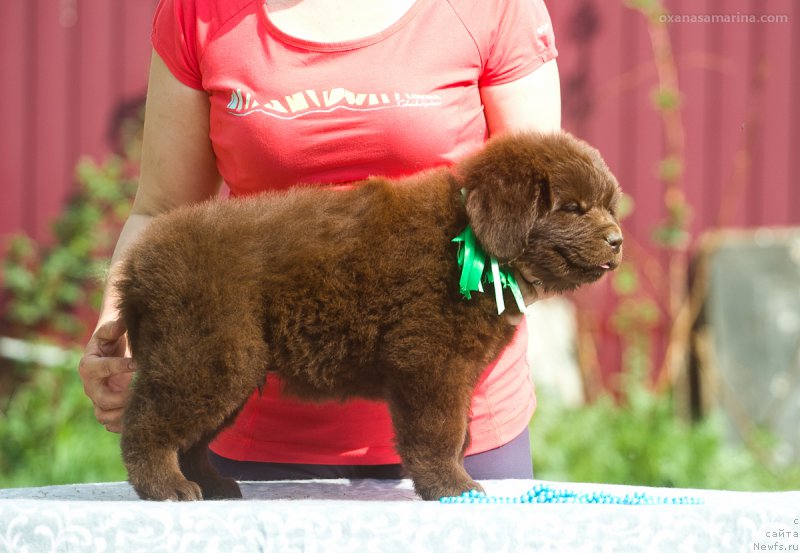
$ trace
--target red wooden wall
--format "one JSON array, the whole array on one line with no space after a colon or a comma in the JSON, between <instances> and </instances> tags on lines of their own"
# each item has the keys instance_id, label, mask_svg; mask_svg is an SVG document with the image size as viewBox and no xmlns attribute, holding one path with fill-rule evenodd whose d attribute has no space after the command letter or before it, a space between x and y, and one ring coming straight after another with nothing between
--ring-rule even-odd
<instances>
[{"instance_id":1,"label":"red wooden wall","mask_svg":"<svg viewBox=\"0 0 800 553\"><path fill-rule=\"evenodd\" d=\"M791 0L666 0L666 5L674 17L726 15L742 20L749 16L786 20L780 23L711 23L667 22L679 74L686 139L685 191L694 211L692 228L695 233L717 224L741 226L800 224L800 188L789 185L800 177L800 160L796 154L800 115L796 96L800 77L800 4ZM596 0L549 1L548 5L557 31L566 127L581 134L600 148L628 193L636 199L637 213L627 224L638 236L644 237L653 220L661 216L661 189L652 167L663 151L661 126L657 113L651 108L650 92L656 81L651 47L642 15L615 2ZM737 176L737 164L744 163L739 152L746 146L750 151L743 178Z\"/></svg>"},{"instance_id":2,"label":"red wooden wall","mask_svg":"<svg viewBox=\"0 0 800 553\"><path fill-rule=\"evenodd\" d=\"M0 0L0 71L3 100L0 105L0 238L12 232L24 231L37 238L46 238L50 220L57 215L73 184L74 167L80 155L105 156L113 146L107 138L117 110L126 103L144 96L149 59L149 29L156 0Z\"/></svg>"},{"instance_id":3,"label":"red wooden wall","mask_svg":"<svg viewBox=\"0 0 800 553\"><path fill-rule=\"evenodd\" d=\"M686 145L684 189L693 210L691 225L693 237L714 226L800 225L800 110L796 96L800 83L800 2L789 0L665 0L672 15L731 16L736 21L709 23L667 22L679 74ZM38 238L46 238L50 219L57 214L72 186L73 169L80 154L102 157L110 151L109 130L121 105L140 100L145 90L149 52L149 27L156 0L0 0L0 71L4 100L0 105L0 249L7 234L23 230ZM565 127L595 144L604 154L626 191L635 199L636 210L625 223L628 239L651 251L650 232L664 214L662 199L664 185L656 175L655 164L663 155L662 123L649 98L657 78L644 16L624 6L623 0L548 0L560 54ZM581 311L592 314L602 337L601 356L605 365L617 357L606 315L611 306L606 284L598 285L580 296ZM750 15L784 22L744 22Z\"/></svg>"}]
</instances>

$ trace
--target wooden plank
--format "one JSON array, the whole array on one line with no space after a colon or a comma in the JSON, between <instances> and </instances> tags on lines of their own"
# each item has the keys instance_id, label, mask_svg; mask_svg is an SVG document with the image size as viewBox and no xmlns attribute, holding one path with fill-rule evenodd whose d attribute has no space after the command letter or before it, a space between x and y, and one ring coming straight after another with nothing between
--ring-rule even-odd
<instances>
[{"instance_id":1,"label":"wooden plank","mask_svg":"<svg viewBox=\"0 0 800 553\"><path fill-rule=\"evenodd\" d=\"M157 0L141 0L137 2L126 2L120 3L121 11L119 16L122 22L121 37L123 60L122 66L123 70L121 91L124 98L132 98L144 95L147 81L151 50L150 39L151 26Z\"/></svg>"},{"instance_id":2,"label":"wooden plank","mask_svg":"<svg viewBox=\"0 0 800 553\"><path fill-rule=\"evenodd\" d=\"M26 39L27 21L32 4L25 4L20 0L0 2L0 20L4 23L3 30L0 34L0 72L4 77L4 90L6 100L0 104L0 149L2 156L0 167L0 188L2 192L2 201L0 201L0 239L10 233L29 229L31 213L26 202L26 191L21 185L25 178L24 166L27 125L29 118L36 108L29 93L26 81L27 69L30 63L30 53L24 46ZM0 241L0 253L3 249L4 241Z\"/></svg>"},{"instance_id":3,"label":"wooden plank","mask_svg":"<svg viewBox=\"0 0 800 553\"><path fill-rule=\"evenodd\" d=\"M78 29L81 38L78 48L80 60L75 77L79 84L79 97L76 108L80 114L81 121L75 136L83 152L99 159L105 157L110 151L106 138L106 126L117 100L116 96L117 86L114 81L115 67L120 61L114 58L116 37L113 30L112 18L114 2L103 0L81 0L80 7Z\"/></svg>"},{"instance_id":4,"label":"wooden plank","mask_svg":"<svg viewBox=\"0 0 800 553\"><path fill-rule=\"evenodd\" d=\"M622 62L625 30L623 26L623 15L625 8L620 5L617 9L598 9L598 38L592 51L591 67L595 70L592 79L593 90L596 91L593 106L592 120L590 124L589 135L594 145L600 150L609 166L616 175L623 171L627 161L625 153L628 146L621 130L621 122L625 115L620 99L623 92L630 84L630 77L624 74ZM625 190L631 184L623 178L619 180Z\"/></svg>"},{"instance_id":5,"label":"wooden plank","mask_svg":"<svg viewBox=\"0 0 800 553\"><path fill-rule=\"evenodd\" d=\"M749 121L758 115L749 102L753 96L753 89L758 83L754 80L755 72L749 65L752 37L749 24L740 22L713 25L719 34L718 51L714 52L725 60L726 67L722 75L721 87L718 98L722 115L716 132L720 145L719 208L719 222L726 226L744 226L748 222L745 214L749 183L752 178L752 146L757 138L757 120ZM750 2L735 0L728 2L718 2L717 12L732 16L749 13Z\"/></svg>"},{"instance_id":6,"label":"wooden plank","mask_svg":"<svg viewBox=\"0 0 800 553\"><path fill-rule=\"evenodd\" d=\"M750 183L750 196L752 205L757 206L753 211L752 225L787 225L791 223L791 200L789 168L791 159L798 149L790 143L791 106L793 102L790 86L791 72L790 61L791 51L785 47L791 42L791 25L787 23L763 23L751 25L758 41L757 54L754 58L754 71L765 73L761 98L760 121L760 139L757 144L758 150L754 166L753 178ZM786 3L772 0L764 3L761 9L766 15L775 15L792 7Z\"/></svg>"},{"instance_id":7,"label":"wooden plank","mask_svg":"<svg viewBox=\"0 0 800 553\"><path fill-rule=\"evenodd\" d=\"M790 91L795 94L788 108L788 117L790 121L788 142L792 150L789 156L789 166L788 189L789 219L790 224L800 225L800 156L797 152L800 141L800 108L796 96L797 92L800 88L800 56L795 54L800 51L800 27L797 23L800 19L800 7L795 3L791 3L792 7L786 11L790 18L790 45L787 50L787 54L790 76Z\"/></svg>"},{"instance_id":8,"label":"wooden plank","mask_svg":"<svg viewBox=\"0 0 800 553\"><path fill-rule=\"evenodd\" d=\"M583 126L587 115L589 92L587 79L590 66L588 58L589 49L582 31L588 12L593 11L593 0L582 0L573 4L563 4L555 1L548 4L556 35L556 44L559 51L558 60L561 78L563 127L577 135L585 138L585 130Z\"/></svg>"},{"instance_id":9,"label":"wooden plank","mask_svg":"<svg viewBox=\"0 0 800 553\"><path fill-rule=\"evenodd\" d=\"M117 4L117 8L113 15L116 23L120 46L118 54L121 61L117 64L120 69L117 99L108 123L107 137L117 150L124 145L119 144L121 123L124 119L135 116L144 104L151 52L150 37L151 24L157 1L149 0L136 3L128 2Z\"/></svg>"},{"instance_id":10,"label":"wooden plank","mask_svg":"<svg viewBox=\"0 0 800 553\"><path fill-rule=\"evenodd\" d=\"M68 42L67 31L62 19L61 4L49 0L35 2L36 33L31 42L36 42L33 64L37 69L28 96L32 103L31 122L34 139L31 144L34 165L27 169L35 209L31 229L33 236L39 239L47 239L50 234L51 221L59 213L71 187L63 177L69 166L66 156L66 146L71 135L66 115L72 108L67 102L67 97L64 93L64 86L71 78L68 72L67 59Z\"/></svg>"},{"instance_id":11,"label":"wooden plank","mask_svg":"<svg viewBox=\"0 0 800 553\"><path fill-rule=\"evenodd\" d=\"M690 227L693 236L697 236L705 224L706 219L703 215L708 209L709 200L708 195L713 186L705 177L709 162L706 153L707 147L714 138L710 135L708 127L710 94L708 92L707 71L717 71L715 61L708 53L709 33L699 26L691 25L668 24L670 35L676 39L674 43L674 54L678 68L681 99L682 120L685 132L685 141L683 175L683 189L692 211ZM673 13L685 13L691 7L702 13L708 13L709 0L695 0L690 3L677 1L672 9Z\"/></svg>"},{"instance_id":12,"label":"wooden plank","mask_svg":"<svg viewBox=\"0 0 800 553\"><path fill-rule=\"evenodd\" d=\"M625 36L622 55L623 70L630 76L631 84L620 97L621 104L626 108L620 120L622 143L627 145L629 158L623 175L628 193L634 198L635 210L628 224L629 233L643 244L648 243L655 222L661 220L663 215L661 207L663 198L662 188L656 177L655 165L663 153L663 130L661 122L651 105L651 93L656 83L656 74L652 61L653 53L644 17L635 10L627 9L623 12L623 25L628 31Z\"/></svg>"},{"instance_id":13,"label":"wooden plank","mask_svg":"<svg viewBox=\"0 0 800 553\"><path fill-rule=\"evenodd\" d=\"M745 186L745 205L742 211L743 223L750 228L763 224L761 216L764 211L765 199L761 185L764 172L764 145L766 117L770 95L768 84L769 72L765 56L765 25L757 23L747 23L746 34L751 38L744 68L747 72L747 80L750 84L745 112L745 127L749 126L752 138L749 154L750 161ZM751 12L759 8L751 3L749 7Z\"/></svg>"}]
</instances>

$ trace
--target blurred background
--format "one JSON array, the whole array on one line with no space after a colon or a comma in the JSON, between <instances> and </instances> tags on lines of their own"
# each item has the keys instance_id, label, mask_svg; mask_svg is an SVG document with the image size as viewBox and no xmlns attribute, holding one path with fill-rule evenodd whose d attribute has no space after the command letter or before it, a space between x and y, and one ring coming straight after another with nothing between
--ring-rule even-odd
<instances>
[{"instance_id":1,"label":"blurred background","mask_svg":"<svg viewBox=\"0 0 800 553\"><path fill-rule=\"evenodd\" d=\"M538 304L531 317L531 362L539 393L539 407L532 423L535 473L545 479L733 489L800 489L800 229L800 108L796 99L800 78L800 3L790 0L549 0L559 53L565 128L599 147L625 191L625 263L612 277L572 295ZM150 51L149 28L157 0L1 0L0 5L0 65L6 101L0 104L0 254L0 487L125 479L116 438L96 423L77 374L77 360L94 322L105 267L135 190L143 104Z\"/></svg>"}]
</instances>

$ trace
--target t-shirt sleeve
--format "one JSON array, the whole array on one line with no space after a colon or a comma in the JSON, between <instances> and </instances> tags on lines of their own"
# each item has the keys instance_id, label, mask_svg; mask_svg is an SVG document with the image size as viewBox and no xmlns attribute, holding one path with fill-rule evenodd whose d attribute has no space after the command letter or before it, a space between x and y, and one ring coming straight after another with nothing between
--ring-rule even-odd
<instances>
[{"instance_id":1,"label":"t-shirt sleeve","mask_svg":"<svg viewBox=\"0 0 800 553\"><path fill-rule=\"evenodd\" d=\"M151 36L153 47L176 78L183 83L192 88L202 90L203 86L199 60L196 8L195 0L160 0L155 13Z\"/></svg>"},{"instance_id":2,"label":"t-shirt sleeve","mask_svg":"<svg viewBox=\"0 0 800 553\"><path fill-rule=\"evenodd\" d=\"M550 17L543 0L478 0L484 5L491 4L494 12L493 17L486 17L484 24L494 21L495 27L482 37L487 41L482 45L483 69L479 82L480 86L502 84L516 80L532 72L546 62L557 57L554 34Z\"/></svg>"}]
</instances>

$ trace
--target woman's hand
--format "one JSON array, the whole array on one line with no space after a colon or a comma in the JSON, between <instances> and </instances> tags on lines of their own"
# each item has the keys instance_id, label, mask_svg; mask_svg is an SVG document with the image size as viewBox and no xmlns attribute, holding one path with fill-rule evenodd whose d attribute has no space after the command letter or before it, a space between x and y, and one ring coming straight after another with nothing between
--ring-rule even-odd
<instances>
[{"instance_id":1,"label":"woman's hand","mask_svg":"<svg viewBox=\"0 0 800 553\"><path fill-rule=\"evenodd\" d=\"M551 297L555 294L545 292L539 280L532 284L520 275L517 271L514 271L514 275L523 297L524 305L529 306L537 301ZM524 319L525 315L513 309L504 311L504 315L508 323L515 326L519 325Z\"/></svg>"},{"instance_id":2,"label":"woman's hand","mask_svg":"<svg viewBox=\"0 0 800 553\"><path fill-rule=\"evenodd\" d=\"M79 373L84 385L84 391L94 404L96 418L109 432L122 432L122 416L134 370L133 362L127 350L126 328L122 320L113 320L99 326L88 343L79 364Z\"/></svg>"}]
</instances>

